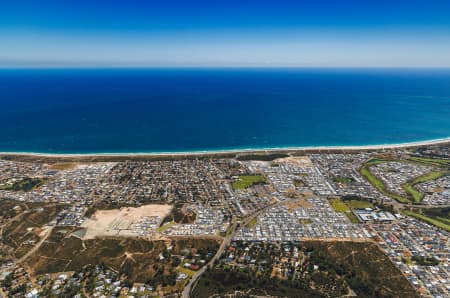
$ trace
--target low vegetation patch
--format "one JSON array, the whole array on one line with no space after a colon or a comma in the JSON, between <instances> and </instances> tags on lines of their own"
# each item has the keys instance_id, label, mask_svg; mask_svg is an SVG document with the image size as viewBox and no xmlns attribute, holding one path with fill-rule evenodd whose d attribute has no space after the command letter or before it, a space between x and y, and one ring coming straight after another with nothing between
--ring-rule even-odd
<instances>
[{"instance_id":1,"label":"low vegetation patch","mask_svg":"<svg viewBox=\"0 0 450 298\"><path fill-rule=\"evenodd\" d=\"M199 239L164 241L150 241L145 239L129 238L119 238L113 237L84 240L70 236L75 229L54 229L47 241L27 261L27 265L37 274L55 273L80 270L85 266L102 264L125 276L133 282L146 283L153 285L160 284L164 286L175 285L176 281L177 269L181 263L180 256L184 256L189 259L192 264L202 265L201 260L206 263L215 253L219 246L219 242L212 240Z\"/></svg>"},{"instance_id":2,"label":"low vegetation patch","mask_svg":"<svg viewBox=\"0 0 450 298\"><path fill-rule=\"evenodd\" d=\"M352 223L359 223L359 222L358 218L354 215L351 209L347 203L346 205L346 202L341 200L340 198L335 198L330 200L330 203L333 208L336 212L341 212L345 214L349 219Z\"/></svg>"},{"instance_id":3,"label":"low vegetation patch","mask_svg":"<svg viewBox=\"0 0 450 298\"><path fill-rule=\"evenodd\" d=\"M257 217L253 218L248 224L247 227L252 228L256 226L258 222Z\"/></svg>"},{"instance_id":4,"label":"low vegetation patch","mask_svg":"<svg viewBox=\"0 0 450 298\"><path fill-rule=\"evenodd\" d=\"M14 219L4 226L1 238L2 243L11 248L14 253L15 257L19 258L26 254L40 239L40 234L42 231L43 226L47 224L55 218L57 214L64 208L64 205L37 203L30 203L26 208L17 213L16 217Z\"/></svg>"},{"instance_id":5,"label":"low vegetation patch","mask_svg":"<svg viewBox=\"0 0 450 298\"><path fill-rule=\"evenodd\" d=\"M352 177L332 177L332 181L336 183L338 183L349 184L355 181Z\"/></svg>"},{"instance_id":6,"label":"low vegetation patch","mask_svg":"<svg viewBox=\"0 0 450 298\"><path fill-rule=\"evenodd\" d=\"M371 202L360 200L347 200L349 201L344 201L348 206L354 209L359 209L374 208L373 204Z\"/></svg>"},{"instance_id":7,"label":"low vegetation patch","mask_svg":"<svg viewBox=\"0 0 450 298\"><path fill-rule=\"evenodd\" d=\"M431 256L426 257L422 256L413 256L412 259L417 265L424 266L436 266L441 262L435 258Z\"/></svg>"},{"instance_id":8,"label":"low vegetation patch","mask_svg":"<svg viewBox=\"0 0 450 298\"><path fill-rule=\"evenodd\" d=\"M402 203L406 204L411 202L409 199L397 194L388 191L386 186L382 180L373 174L370 170L370 166L379 163L386 162L383 160L378 160L374 161L370 161L361 167L360 170L361 175L365 177L370 183L382 193L387 196L392 198Z\"/></svg>"},{"instance_id":9,"label":"low vegetation patch","mask_svg":"<svg viewBox=\"0 0 450 298\"><path fill-rule=\"evenodd\" d=\"M46 183L47 179L43 178L36 178L26 177L21 179L10 184L0 185L0 190L16 191L20 191L27 192L39 187Z\"/></svg>"},{"instance_id":10,"label":"low vegetation patch","mask_svg":"<svg viewBox=\"0 0 450 298\"><path fill-rule=\"evenodd\" d=\"M434 158L416 157L411 157L407 159L414 162L419 162L419 163L432 165L442 167L450 167L450 159L442 159Z\"/></svg>"},{"instance_id":11,"label":"low vegetation patch","mask_svg":"<svg viewBox=\"0 0 450 298\"><path fill-rule=\"evenodd\" d=\"M232 183L232 187L235 189L246 189L254 185L260 184L264 184L266 183L266 179L264 176L260 175L244 175L239 177L239 180L236 181Z\"/></svg>"},{"instance_id":12,"label":"low vegetation patch","mask_svg":"<svg viewBox=\"0 0 450 298\"><path fill-rule=\"evenodd\" d=\"M302 267L294 270L286 270L284 274L279 273L280 264L275 257L279 255L283 250L276 251L277 244L259 244L266 245L255 252L253 246L248 253L256 253L256 265L229 266L225 256L211 269L206 271L193 290L192 296L201 298L206 297L221 297L231 293L237 297L248 297L253 295L279 297L343 297L347 295L349 289L353 290L358 297L420 297L414 288L383 252L373 243L331 242L310 241L298 244L301 252L305 255L308 260ZM241 246L241 254L247 243L236 243L235 246ZM284 266L289 266L287 262Z\"/></svg>"},{"instance_id":13,"label":"low vegetation patch","mask_svg":"<svg viewBox=\"0 0 450 298\"><path fill-rule=\"evenodd\" d=\"M335 198L330 201L331 203L331 205L335 211L340 212L350 212L350 208L340 199L339 198Z\"/></svg>"},{"instance_id":14,"label":"low vegetation patch","mask_svg":"<svg viewBox=\"0 0 450 298\"><path fill-rule=\"evenodd\" d=\"M423 199L425 195L421 192L416 189L415 185L426 182L436 180L447 175L450 175L450 172L446 171L434 171L418 177L406 183L402 186L405 190L412 198L415 203L420 203Z\"/></svg>"},{"instance_id":15,"label":"low vegetation patch","mask_svg":"<svg viewBox=\"0 0 450 298\"><path fill-rule=\"evenodd\" d=\"M425 215L422 213L420 213L408 210L403 210L403 213L407 215L418 219L445 230L450 232L450 223L443 221L445 220L440 220L439 218L435 218Z\"/></svg>"}]
</instances>

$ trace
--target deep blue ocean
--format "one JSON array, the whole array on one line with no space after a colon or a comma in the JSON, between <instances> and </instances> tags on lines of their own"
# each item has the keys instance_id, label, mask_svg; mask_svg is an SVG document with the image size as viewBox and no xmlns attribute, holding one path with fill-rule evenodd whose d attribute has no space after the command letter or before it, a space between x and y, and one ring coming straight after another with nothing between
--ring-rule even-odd
<instances>
[{"instance_id":1,"label":"deep blue ocean","mask_svg":"<svg viewBox=\"0 0 450 298\"><path fill-rule=\"evenodd\" d=\"M178 152L185 151L337 145L357 145L402 143L450 137L450 70L424 69L157 69L35 69L8 70L0 70L0 151L58 153Z\"/></svg>"}]
</instances>

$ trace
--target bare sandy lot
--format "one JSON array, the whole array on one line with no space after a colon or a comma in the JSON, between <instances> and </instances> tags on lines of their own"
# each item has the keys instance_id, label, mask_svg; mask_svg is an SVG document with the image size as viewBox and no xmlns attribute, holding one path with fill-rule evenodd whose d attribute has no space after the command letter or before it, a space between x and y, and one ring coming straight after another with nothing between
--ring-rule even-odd
<instances>
[{"instance_id":1,"label":"bare sandy lot","mask_svg":"<svg viewBox=\"0 0 450 298\"><path fill-rule=\"evenodd\" d=\"M84 239L91 239L104 236L122 236L127 237L144 236L142 237L148 236L154 232L161 222L171 211L173 207L172 205L151 204L135 208L131 207L125 207L120 209L106 210L99 210L89 219L84 222L82 226L87 230Z\"/></svg>"},{"instance_id":2,"label":"bare sandy lot","mask_svg":"<svg viewBox=\"0 0 450 298\"><path fill-rule=\"evenodd\" d=\"M309 167L313 166L313 164L309 157L305 156L299 156L297 157L289 157L277 159L273 162L280 163L292 163L297 165L301 167Z\"/></svg>"}]
</instances>

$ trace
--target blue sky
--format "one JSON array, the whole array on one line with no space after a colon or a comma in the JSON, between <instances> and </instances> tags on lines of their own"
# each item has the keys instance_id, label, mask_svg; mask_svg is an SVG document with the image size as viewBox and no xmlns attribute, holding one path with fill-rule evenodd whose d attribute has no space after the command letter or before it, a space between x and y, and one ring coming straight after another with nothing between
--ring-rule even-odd
<instances>
[{"instance_id":1,"label":"blue sky","mask_svg":"<svg viewBox=\"0 0 450 298\"><path fill-rule=\"evenodd\" d=\"M328 67L450 67L450 0L371 1L354 0L276 1L213 1L191 1L83 0L32 0L12 1L0 0L0 66L6 67L53 66L257 66Z\"/></svg>"}]
</instances>

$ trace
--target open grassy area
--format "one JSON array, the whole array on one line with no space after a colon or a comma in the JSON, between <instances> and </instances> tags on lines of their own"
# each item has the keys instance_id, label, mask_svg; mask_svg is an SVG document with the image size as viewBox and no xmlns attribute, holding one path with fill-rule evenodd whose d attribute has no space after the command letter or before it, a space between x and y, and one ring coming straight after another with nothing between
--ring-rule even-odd
<instances>
[{"instance_id":1,"label":"open grassy area","mask_svg":"<svg viewBox=\"0 0 450 298\"><path fill-rule=\"evenodd\" d=\"M66 163L62 162L60 163L56 163L49 165L49 169L56 170L69 170L75 168L77 165L77 163L72 163L68 162Z\"/></svg>"},{"instance_id":2,"label":"open grassy area","mask_svg":"<svg viewBox=\"0 0 450 298\"><path fill-rule=\"evenodd\" d=\"M402 203L406 204L411 202L409 199L394 193L388 191L385 185L382 180L375 176L370 170L370 165L376 164L375 163L375 162L370 163L370 160L368 164L363 165L360 169L360 173L376 188L382 193L385 195L390 197ZM379 163L382 161L377 160L376 163Z\"/></svg>"},{"instance_id":3,"label":"open grassy area","mask_svg":"<svg viewBox=\"0 0 450 298\"><path fill-rule=\"evenodd\" d=\"M331 205L335 211L340 212L349 212L350 210L350 209L347 204L344 203L341 199L337 198L335 199L330 200Z\"/></svg>"},{"instance_id":4,"label":"open grassy area","mask_svg":"<svg viewBox=\"0 0 450 298\"><path fill-rule=\"evenodd\" d=\"M366 164L370 166L373 165L384 163L389 161L389 160L378 158L373 158L369 160Z\"/></svg>"},{"instance_id":5,"label":"open grassy area","mask_svg":"<svg viewBox=\"0 0 450 298\"><path fill-rule=\"evenodd\" d=\"M403 213L407 215L418 219L426 222L435 226L443 229L450 232L450 224L447 224L442 221L439 220L425 215L423 214L407 210L404 210Z\"/></svg>"},{"instance_id":6,"label":"open grassy area","mask_svg":"<svg viewBox=\"0 0 450 298\"><path fill-rule=\"evenodd\" d=\"M157 232L161 233L165 231L177 223L174 221L170 221L172 222L169 222L159 227L158 226Z\"/></svg>"},{"instance_id":7,"label":"open grassy area","mask_svg":"<svg viewBox=\"0 0 450 298\"><path fill-rule=\"evenodd\" d=\"M330 200L330 203L333 208L336 212L341 212L345 214L349 219L352 223L359 223L359 221L358 219L353 213L349 206L343 201L339 198L334 199Z\"/></svg>"},{"instance_id":8,"label":"open grassy area","mask_svg":"<svg viewBox=\"0 0 450 298\"><path fill-rule=\"evenodd\" d=\"M361 209L370 208L374 208L373 204L367 201L357 200L350 200L344 202L350 207L354 209Z\"/></svg>"},{"instance_id":9,"label":"open grassy area","mask_svg":"<svg viewBox=\"0 0 450 298\"><path fill-rule=\"evenodd\" d=\"M434 172L425 173L427 174L418 177L408 182L403 185L402 186L408 194L410 194L415 203L418 203L422 201L424 197L424 194L422 193L414 187L415 185L426 182L438 179L446 175L450 175L450 172L446 171L432 171Z\"/></svg>"},{"instance_id":10,"label":"open grassy area","mask_svg":"<svg viewBox=\"0 0 450 298\"><path fill-rule=\"evenodd\" d=\"M3 227L3 232L0 239L1 239L2 243L10 247L14 253L15 257L19 258L26 254L40 239L43 226L53 220L56 216L64 207L63 205L48 203L28 203L27 210L23 209L17 213L17 217Z\"/></svg>"},{"instance_id":11,"label":"open grassy area","mask_svg":"<svg viewBox=\"0 0 450 298\"><path fill-rule=\"evenodd\" d=\"M370 166L382 163L387 162L387 160L379 159L370 159L366 164L361 167L360 172L369 182L381 192L386 195L402 203L411 203L409 202L419 203L423 200L424 194L417 190L414 185L425 182L438 179L446 175L450 174L450 171L434 171L421 176L414 179L402 185L403 188L407 193L409 197L405 197L388 191L382 180L375 176L370 170ZM429 165L441 167L450 165L450 160L426 158L412 157L402 162L414 162Z\"/></svg>"},{"instance_id":12,"label":"open grassy area","mask_svg":"<svg viewBox=\"0 0 450 298\"><path fill-rule=\"evenodd\" d=\"M255 227L258 221L257 222L257 217L256 217L252 219L247 226L247 227L251 228Z\"/></svg>"},{"instance_id":13,"label":"open grassy area","mask_svg":"<svg viewBox=\"0 0 450 298\"><path fill-rule=\"evenodd\" d=\"M450 167L450 160L448 159L427 158L421 157L411 157L407 159L414 162L416 162L442 167Z\"/></svg>"},{"instance_id":14,"label":"open grassy area","mask_svg":"<svg viewBox=\"0 0 450 298\"><path fill-rule=\"evenodd\" d=\"M412 198L415 203L418 203L422 201L424 197L424 194L419 191L410 184L408 183L407 183L402 186L408 194L410 194Z\"/></svg>"},{"instance_id":15,"label":"open grassy area","mask_svg":"<svg viewBox=\"0 0 450 298\"><path fill-rule=\"evenodd\" d=\"M244 175L239 177L239 180L233 182L232 187L235 189L246 189L256 184L262 184L266 183L266 179L264 176L260 175Z\"/></svg>"},{"instance_id":16,"label":"open grassy area","mask_svg":"<svg viewBox=\"0 0 450 298\"><path fill-rule=\"evenodd\" d=\"M431 172L416 178L411 181L404 184L402 186L409 195L411 199L402 196L388 191L382 180L375 176L370 170L369 163L360 168L360 173L375 187L382 193L402 203L410 203L411 201L415 203L420 203L425 195L417 190L414 185L425 182L438 179L450 173L447 171L437 171Z\"/></svg>"}]
</instances>

